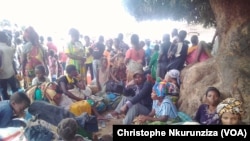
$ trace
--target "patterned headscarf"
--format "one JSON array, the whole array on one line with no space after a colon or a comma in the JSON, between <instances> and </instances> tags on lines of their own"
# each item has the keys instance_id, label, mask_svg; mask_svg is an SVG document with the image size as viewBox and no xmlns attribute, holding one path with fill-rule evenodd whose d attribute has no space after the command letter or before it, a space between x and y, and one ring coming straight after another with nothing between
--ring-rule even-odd
<instances>
[{"instance_id":1,"label":"patterned headscarf","mask_svg":"<svg viewBox=\"0 0 250 141\"><path fill-rule=\"evenodd\" d=\"M156 82L153 87L153 89L158 97L162 97L166 96L167 92L167 87L166 82Z\"/></svg>"},{"instance_id":2,"label":"patterned headscarf","mask_svg":"<svg viewBox=\"0 0 250 141\"><path fill-rule=\"evenodd\" d=\"M218 116L222 116L222 114L227 112L235 114L239 114L242 118L243 117L245 112L244 111L242 106L242 102L234 98L227 98L221 102L217 107L217 109L216 109L218 114L220 115Z\"/></svg>"}]
</instances>

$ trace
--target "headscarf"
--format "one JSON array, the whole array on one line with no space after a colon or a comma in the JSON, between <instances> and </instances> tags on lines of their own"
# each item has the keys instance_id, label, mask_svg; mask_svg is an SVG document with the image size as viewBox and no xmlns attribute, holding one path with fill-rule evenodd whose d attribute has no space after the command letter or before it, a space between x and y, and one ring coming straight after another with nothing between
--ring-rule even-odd
<instances>
[{"instance_id":1,"label":"headscarf","mask_svg":"<svg viewBox=\"0 0 250 141\"><path fill-rule=\"evenodd\" d=\"M162 97L166 96L167 92L167 87L166 82L156 82L154 86L153 85L153 89L158 97Z\"/></svg>"},{"instance_id":2,"label":"headscarf","mask_svg":"<svg viewBox=\"0 0 250 141\"><path fill-rule=\"evenodd\" d=\"M167 75L172 78L175 78L177 81L178 85L180 85L180 71L175 69L171 69L173 70L168 71L166 75Z\"/></svg>"},{"instance_id":3,"label":"headscarf","mask_svg":"<svg viewBox=\"0 0 250 141\"><path fill-rule=\"evenodd\" d=\"M227 98L221 102L217 107L217 109L216 109L218 114L220 115L218 116L222 116L223 113L227 113L228 112L234 114L239 114L242 118L244 114L245 113L242 106L242 102L241 101L234 98Z\"/></svg>"}]
</instances>

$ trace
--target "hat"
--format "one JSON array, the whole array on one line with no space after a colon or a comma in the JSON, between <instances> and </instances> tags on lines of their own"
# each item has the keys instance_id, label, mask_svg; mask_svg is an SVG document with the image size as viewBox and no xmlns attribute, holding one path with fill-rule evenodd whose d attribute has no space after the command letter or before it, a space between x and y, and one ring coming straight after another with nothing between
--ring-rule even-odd
<instances>
[{"instance_id":1,"label":"hat","mask_svg":"<svg viewBox=\"0 0 250 141\"><path fill-rule=\"evenodd\" d=\"M143 75L143 70L142 69L140 70L136 70L133 74L133 79L137 74L142 75Z\"/></svg>"},{"instance_id":2,"label":"hat","mask_svg":"<svg viewBox=\"0 0 250 141\"><path fill-rule=\"evenodd\" d=\"M234 98L227 98L224 100L218 105L216 110L219 116L223 116L221 115L228 112L234 114L238 114L242 117L243 117L245 112L244 111L242 106L242 102L241 101Z\"/></svg>"}]
</instances>

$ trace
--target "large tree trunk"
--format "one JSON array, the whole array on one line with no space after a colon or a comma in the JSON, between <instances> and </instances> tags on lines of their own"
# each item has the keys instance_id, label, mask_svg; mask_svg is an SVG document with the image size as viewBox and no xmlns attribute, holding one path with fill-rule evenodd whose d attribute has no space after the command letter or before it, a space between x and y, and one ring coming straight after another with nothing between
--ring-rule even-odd
<instances>
[{"instance_id":1,"label":"large tree trunk","mask_svg":"<svg viewBox=\"0 0 250 141\"><path fill-rule=\"evenodd\" d=\"M250 123L250 14L250 1L246 0L210 0L210 3L214 12L217 23L217 27L216 28L218 32L219 42L219 47L218 51L217 56L205 62L199 63L193 66L188 69L187 68L182 71L183 85L181 88L181 94L179 103L180 109L194 116L194 111L196 111L200 103L201 103L200 98L204 95L205 91L208 86L215 86L223 93L223 98L228 97L234 97L240 99L244 102L244 106L247 113L245 119L242 121ZM192 83L191 89L186 86L190 86L190 83ZM191 107L192 111L186 107Z\"/></svg>"}]
</instances>

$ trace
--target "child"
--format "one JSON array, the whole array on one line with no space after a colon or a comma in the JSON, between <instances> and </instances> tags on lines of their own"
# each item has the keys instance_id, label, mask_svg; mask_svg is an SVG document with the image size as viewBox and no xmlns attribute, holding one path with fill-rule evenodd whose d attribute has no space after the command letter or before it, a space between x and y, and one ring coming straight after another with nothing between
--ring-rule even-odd
<instances>
[{"instance_id":1,"label":"child","mask_svg":"<svg viewBox=\"0 0 250 141\"><path fill-rule=\"evenodd\" d=\"M58 69L57 59L56 59L54 51L50 50L49 53L49 59L48 57L49 61L50 74L51 80L52 82L56 81L57 77L57 73Z\"/></svg>"},{"instance_id":2,"label":"child","mask_svg":"<svg viewBox=\"0 0 250 141\"><path fill-rule=\"evenodd\" d=\"M80 135L77 134L78 129L78 125L75 119L71 118L67 118L63 119L58 125L58 127L57 131L60 137L65 141L84 141L84 138Z\"/></svg>"},{"instance_id":3,"label":"child","mask_svg":"<svg viewBox=\"0 0 250 141\"><path fill-rule=\"evenodd\" d=\"M42 65L37 65L35 68L35 72L36 76L37 77L33 78L32 83L32 85L38 85L44 82L50 82L49 78L47 77L46 76L45 67Z\"/></svg>"},{"instance_id":4,"label":"child","mask_svg":"<svg viewBox=\"0 0 250 141\"><path fill-rule=\"evenodd\" d=\"M208 88L205 95L206 97L206 104L204 104L200 105L198 111L196 113L195 120L198 122L202 125L208 125L219 124L219 118L217 114L216 113L216 108L219 103L220 99L220 93L218 89L214 87L208 87Z\"/></svg>"},{"instance_id":5,"label":"child","mask_svg":"<svg viewBox=\"0 0 250 141\"><path fill-rule=\"evenodd\" d=\"M216 109L217 112L219 116L221 124L224 125L238 125L243 124L242 121L241 121L245 113L242 106L243 106L241 101L234 98L227 98L220 103L219 103Z\"/></svg>"},{"instance_id":6,"label":"child","mask_svg":"<svg viewBox=\"0 0 250 141\"><path fill-rule=\"evenodd\" d=\"M30 100L26 94L22 92L16 92L11 96L10 100L5 100L0 102L0 128L11 127L15 127L24 126L25 128L26 124L23 121L16 119L13 118L17 118L23 115L24 114L24 110L30 105Z\"/></svg>"},{"instance_id":7,"label":"child","mask_svg":"<svg viewBox=\"0 0 250 141\"><path fill-rule=\"evenodd\" d=\"M135 121L141 123L146 124L144 123L151 124L157 123L162 124L166 124L168 120L169 121L174 121L178 116L178 112L176 107L166 95L167 89L167 83L163 82L157 82L153 87L153 89L151 95L152 100L153 98L153 103L151 112L147 115L139 115L136 120L138 121Z\"/></svg>"}]
</instances>

